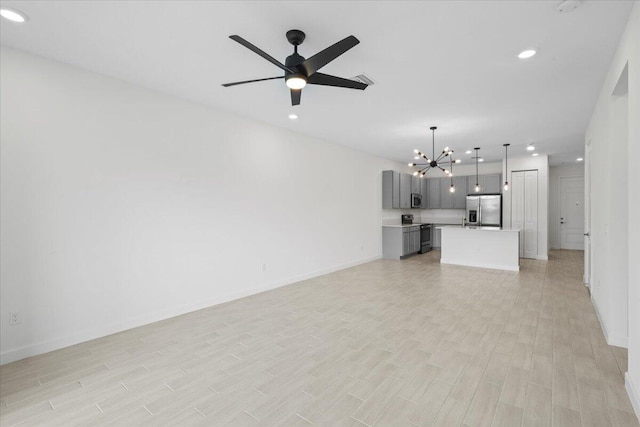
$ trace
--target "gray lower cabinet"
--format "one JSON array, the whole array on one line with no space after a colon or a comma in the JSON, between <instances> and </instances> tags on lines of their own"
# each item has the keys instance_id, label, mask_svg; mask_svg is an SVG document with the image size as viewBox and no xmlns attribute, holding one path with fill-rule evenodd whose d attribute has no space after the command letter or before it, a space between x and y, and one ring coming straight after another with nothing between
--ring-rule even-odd
<instances>
[{"instance_id":1,"label":"gray lower cabinet","mask_svg":"<svg viewBox=\"0 0 640 427\"><path fill-rule=\"evenodd\" d=\"M436 228L435 225L432 228L432 247L435 248L441 248L441 229Z\"/></svg>"},{"instance_id":2,"label":"gray lower cabinet","mask_svg":"<svg viewBox=\"0 0 640 427\"><path fill-rule=\"evenodd\" d=\"M416 253L420 250L420 226L412 226L410 227L383 227L383 257L386 259L399 259L404 256Z\"/></svg>"}]
</instances>

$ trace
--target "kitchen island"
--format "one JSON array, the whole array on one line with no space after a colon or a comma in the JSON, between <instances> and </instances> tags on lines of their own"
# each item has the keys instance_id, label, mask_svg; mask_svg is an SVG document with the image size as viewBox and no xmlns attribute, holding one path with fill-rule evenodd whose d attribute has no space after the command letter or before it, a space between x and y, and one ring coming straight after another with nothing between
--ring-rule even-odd
<instances>
[{"instance_id":1,"label":"kitchen island","mask_svg":"<svg viewBox=\"0 0 640 427\"><path fill-rule=\"evenodd\" d=\"M441 263L514 271L519 271L519 229L492 227L469 227L440 226L441 234Z\"/></svg>"}]
</instances>

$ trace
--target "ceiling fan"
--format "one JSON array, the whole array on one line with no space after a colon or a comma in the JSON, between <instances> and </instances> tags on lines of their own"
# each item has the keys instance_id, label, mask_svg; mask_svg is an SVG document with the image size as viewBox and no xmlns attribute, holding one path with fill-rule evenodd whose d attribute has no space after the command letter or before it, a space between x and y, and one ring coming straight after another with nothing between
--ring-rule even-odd
<instances>
[{"instance_id":1,"label":"ceiling fan","mask_svg":"<svg viewBox=\"0 0 640 427\"><path fill-rule=\"evenodd\" d=\"M223 84L224 87L275 79L285 79L286 84L290 89L292 105L300 105L302 88L307 84L330 86L363 90L367 88L367 84L352 80L317 72L321 68L359 43L357 38L351 35L307 59L298 54L298 47L305 40L305 33L299 30L292 29L286 33L287 40L294 46L294 53L286 58L285 64L283 64L254 45L235 34L228 37L244 46L280 68L284 71L284 75L280 76L244 81Z\"/></svg>"}]
</instances>

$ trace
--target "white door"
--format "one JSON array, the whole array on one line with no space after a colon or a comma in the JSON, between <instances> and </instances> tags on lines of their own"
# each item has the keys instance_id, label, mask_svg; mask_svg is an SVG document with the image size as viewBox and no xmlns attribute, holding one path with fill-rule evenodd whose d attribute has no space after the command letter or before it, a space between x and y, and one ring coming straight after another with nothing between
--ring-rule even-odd
<instances>
[{"instance_id":1,"label":"white door","mask_svg":"<svg viewBox=\"0 0 640 427\"><path fill-rule=\"evenodd\" d=\"M512 172L511 181L511 224L512 228L520 230L519 246L520 246L519 256L524 258L524 177L524 172Z\"/></svg>"},{"instance_id":2,"label":"white door","mask_svg":"<svg viewBox=\"0 0 640 427\"><path fill-rule=\"evenodd\" d=\"M525 171L524 176L524 258L536 258L538 254L538 173L536 169L533 171Z\"/></svg>"},{"instance_id":3,"label":"white door","mask_svg":"<svg viewBox=\"0 0 640 427\"><path fill-rule=\"evenodd\" d=\"M560 201L560 245L561 249L584 250L584 177L560 177L560 187L559 191Z\"/></svg>"},{"instance_id":4,"label":"white door","mask_svg":"<svg viewBox=\"0 0 640 427\"><path fill-rule=\"evenodd\" d=\"M520 229L520 257L525 258L537 258L538 252L538 174L536 169L532 171L522 171L512 172L511 181L512 181L511 192L511 221L512 227Z\"/></svg>"}]
</instances>

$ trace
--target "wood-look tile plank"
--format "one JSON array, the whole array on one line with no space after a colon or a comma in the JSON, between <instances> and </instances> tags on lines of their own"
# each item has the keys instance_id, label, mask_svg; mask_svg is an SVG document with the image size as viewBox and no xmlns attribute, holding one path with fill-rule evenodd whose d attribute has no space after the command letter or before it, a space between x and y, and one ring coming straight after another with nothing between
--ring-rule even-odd
<instances>
[{"instance_id":1,"label":"wood-look tile plank","mask_svg":"<svg viewBox=\"0 0 640 427\"><path fill-rule=\"evenodd\" d=\"M491 425L493 427L509 427L520 426L522 422L523 416L523 410L517 407L500 402L498 402L495 414L494 419Z\"/></svg>"},{"instance_id":2,"label":"wood-look tile plank","mask_svg":"<svg viewBox=\"0 0 640 427\"><path fill-rule=\"evenodd\" d=\"M475 396L464 419L464 424L473 427L491 426L493 420L501 390L500 386L485 381L481 381Z\"/></svg>"},{"instance_id":3,"label":"wood-look tile plank","mask_svg":"<svg viewBox=\"0 0 640 427\"><path fill-rule=\"evenodd\" d=\"M437 251L399 261L379 260L305 281L24 360L0 367L0 425L155 425L321 425L363 427L370 425L490 425L518 424L559 426L602 425L638 426L623 387L628 355L625 349L607 346L588 294L581 282L582 252L552 250L549 261L522 260L520 273L440 265Z\"/></svg>"}]
</instances>

